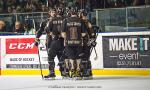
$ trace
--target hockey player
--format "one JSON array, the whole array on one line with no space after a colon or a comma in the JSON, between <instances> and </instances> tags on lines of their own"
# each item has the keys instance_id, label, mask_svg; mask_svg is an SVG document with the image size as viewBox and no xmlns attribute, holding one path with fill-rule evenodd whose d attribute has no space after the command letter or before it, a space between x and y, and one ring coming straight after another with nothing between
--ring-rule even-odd
<instances>
[{"instance_id":1,"label":"hockey player","mask_svg":"<svg viewBox=\"0 0 150 90\"><path fill-rule=\"evenodd\" d=\"M63 9L62 11L59 7L59 9L56 10L58 11L51 11L56 13L56 17L51 18L53 19L49 22L48 30L51 37L52 35L52 41L50 46L50 50L47 52L49 52L48 55L49 57L48 58L49 62L48 60L49 66L49 70L50 70L48 75L43 78L51 78L55 77L55 70L54 72L55 65L54 58L57 56L58 57L60 69L61 75L63 75L63 61L60 61L64 59L60 59L61 56L64 48L63 44L64 42L62 41L64 41L62 37L61 36L61 32L60 28L61 30L61 25L63 21L64 18L62 17L63 13Z\"/></svg>"},{"instance_id":2,"label":"hockey player","mask_svg":"<svg viewBox=\"0 0 150 90\"><path fill-rule=\"evenodd\" d=\"M47 25L49 24L49 20L50 22L54 16L55 18L55 14L51 13L52 10L51 10L48 12L49 16L46 20L44 20L40 23L40 27L39 28L36 32L35 45L38 46L40 40L39 39L43 33L46 33L46 43L45 43L47 50L50 48L50 44L52 40L52 38L49 34L49 31L47 29Z\"/></svg>"},{"instance_id":3,"label":"hockey player","mask_svg":"<svg viewBox=\"0 0 150 90\"><path fill-rule=\"evenodd\" d=\"M84 52L84 56L82 60L82 66L81 64L82 69L82 73L84 74L82 74L84 79L88 79L92 78L91 62L90 60L91 50L91 45L94 45L95 47L95 34L92 28L92 26L90 22L87 18L87 14L86 10L82 9L81 9L79 13L79 17L82 19L85 24L87 28L87 33L85 37L83 38L84 44L83 50ZM91 40L94 42L89 42Z\"/></svg>"},{"instance_id":4,"label":"hockey player","mask_svg":"<svg viewBox=\"0 0 150 90\"><path fill-rule=\"evenodd\" d=\"M60 59L63 49L64 49L63 42L64 41L60 34L61 33L60 31L60 27L64 18L62 17L63 11L59 11L61 10L59 8L56 12L56 9L52 9L54 10L51 10L51 15L53 16L52 18L47 25L46 30L48 33L47 33L49 37L50 35L51 39L50 41L52 42L47 46L48 48L48 56L49 70L49 74L46 76L43 77L46 79L52 79L56 77L54 67L55 69L55 64L54 60L55 56L57 56L59 61L61 75L62 73L62 66L64 66L60 63L63 61L60 61ZM38 35L37 40L39 37ZM61 60L63 60L62 58Z\"/></svg>"},{"instance_id":5,"label":"hockey player","mask_svg":"<svg viewBox=\"0 0 150 90\"><path fill-rule=\"evenodd\" d=\"M83 39L82 39L86 34L86 29L85 25L82 20L83 19L80 19L77 15L77 14L76 10L72 8L70 11L71 13L71 17L69 17L63 21L62 28L62 36L64 37L65 41L64 40L65 44L65 54L67 57L67 59L65 61L66 65L66 69L69 69L71 74L70 75L71 78L80 77L81 77L80 73L80 69L81 59L83 55L83 51L82 49L83 43ZM70 63L71 65L68 64ZM70 70L69 68L70 65Z\"/></svg>"}]
</instances>

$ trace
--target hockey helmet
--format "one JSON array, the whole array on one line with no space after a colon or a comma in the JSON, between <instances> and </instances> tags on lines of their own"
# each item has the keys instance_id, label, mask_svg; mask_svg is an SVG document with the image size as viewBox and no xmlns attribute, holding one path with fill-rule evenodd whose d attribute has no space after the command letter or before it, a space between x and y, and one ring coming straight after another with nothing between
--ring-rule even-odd
<instances>
[{"instance_id":1,"label":"hockey helmet","mask_svg":"<svg viewBox=\"0 0 150 90\"><path fill-rule=\"evenodd\" d=\"M78 13L78 12L77 8L71 7L70 11L71 15L72 13L73 15Z\"/></svg>"},{"instance_id":2,"label":"hockey helmet","mask_svg":"<svg viewBox=\"0 0 150 90\"><path fill-rule=\"evenodd\" d=\"M79 12L82 14L84 15L82 16L87 16L88 13L87 12L85 9L81 9Z\"/></svg>"},{"instance_id":3,"label":"hockey helmet","mask_svg":"<svg viewBox=\"0 0 150 90\"><path fill-rule=\"evenodd\" d=\"M61 15L61 17L64 13L64 9L59 7L58 9L57 7L57 11L58 15Z\"/></svg>"}]
</instances>

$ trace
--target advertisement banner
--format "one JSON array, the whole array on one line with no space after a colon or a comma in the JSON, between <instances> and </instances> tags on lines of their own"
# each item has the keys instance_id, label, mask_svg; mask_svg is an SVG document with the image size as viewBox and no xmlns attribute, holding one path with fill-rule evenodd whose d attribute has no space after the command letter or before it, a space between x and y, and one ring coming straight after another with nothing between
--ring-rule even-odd
<instances>
[{"instance_id":1,"label":"advertisement banner","mask_svg":"<svg viewBox=\"0 0 150 90\"><path fill-rule=\"evenodd\" d=\"M102 36L103 46L103 63L104 68L150 68L150 36L148 35L127 35L123 36Z\"/></svg>"},{"instance_id":2,"label":"advertisement banner","mask_svg":"<svg viewBox=\"0 0 150 90\"><path fill-rule=\"evenodd\" d=\"M1 37L0 40L0 76L1 74L1 51L2 53L1 48Z\"/></svg>"},{"instance_id":3,"label":"advertisement banner","mask_svg":"<svg viewBox=\"0 0 150 90\"><path fill-rule=\"evenodd\" d=\"M48 58L47 51L45 43L46 40L45 39L46 36L44 34L40 39L40 43L38 47L34 46L33 41L34 43L34 37L36 36L32 35L34 36L8 36L2 37L1 42L1 61L1 68L4 70L14 70L12 69L24 70L29 69L27 70L34 69L40 69L39 59L39 57L42 65L42 69L48 69L49 65L48 64ZM94 69L102 69L103 67L103 59L101 54L102 52L102 38L98 36L97 46L96 46L94 51L94 48L90 59L91 61L93 70ZM55 59L55 69L57 70L59 68L58 64L58 60L56 56ZM39 49L39 54L38 52Z\"/></svg>"},{"instance_id":4,"label":"advertisement banner","mask_svg":"<svg viewBox=\"0 0 150 90\"><path fill-rule=\"evenodd\" d=\"M40 67L39 62L38 47L34 46L33 41L34 43L34 38L30 38L30 35L28 39L27 37L25 38L18 38L17 36L12 38L7 37L9 38L3 38L3 43L4 43L6 44L1 44L2 46L3 51L2 54L3 54L2 57L2 69L39 69ZM41 60L42 64L42 68L45 69L49 68L48 67L48 64L46 62L48 61L45 61Z\"/></svg>"},{"instance_id":5,"label":"advertisement banner","mask_svg":"<svg viewBox=\"0 0 150 90\"><path fill-rule=\"evenodd\" d=\"M10 38L6 39L6 54L37 54L38 52L36 46L35 48L33 41L34 43L34 38Z\"/></svg>"}]
</instances>

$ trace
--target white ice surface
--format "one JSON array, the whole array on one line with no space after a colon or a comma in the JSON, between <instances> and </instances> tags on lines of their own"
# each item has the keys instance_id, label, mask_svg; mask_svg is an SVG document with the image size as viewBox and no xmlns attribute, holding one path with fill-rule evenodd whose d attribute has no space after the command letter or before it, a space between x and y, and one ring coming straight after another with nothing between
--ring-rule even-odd
<instances>
[{"instance_id":1,"label":"white ice surface","mask_svg":"<svg viewBox=\"0 0 150 90\"><path fill-rule=\"evenodd\" d=\"M57 80L53 80L45 81L47 80L42 80L40 76L0 76L0 90L150 90L150 77L94 77L94 79L92 80L77 80L79 81L71 80L61 80L61 77L57 76L56 79Z\"/></svg>"}]
</instances>

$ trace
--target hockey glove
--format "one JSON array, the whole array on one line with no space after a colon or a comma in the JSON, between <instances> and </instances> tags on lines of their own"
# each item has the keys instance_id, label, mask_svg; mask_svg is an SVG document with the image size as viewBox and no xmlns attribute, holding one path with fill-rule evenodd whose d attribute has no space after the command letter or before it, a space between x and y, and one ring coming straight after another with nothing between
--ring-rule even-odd
<instances>
[{"instance_id":1,"label":"hockey glove","mask_svg":"<svg viewBox=\"0 0 150 90\"><path fill-rule=\"evenodd\" d=\"M40 41L40 39L39 38L35 38L34 45L37 46L39 45Z\"/></svg>"},{"instance_id":2,"label":"hockey glove","mask_svg":"<svg viewBox=\"0 0 150 90\"><path fill-rule=\"evenodd\" d=\"M91 38L91 40L90 38L87 44L89 46L95 47L97 43L96 44L95 38Z\"/></svg>"}]
</instances>

